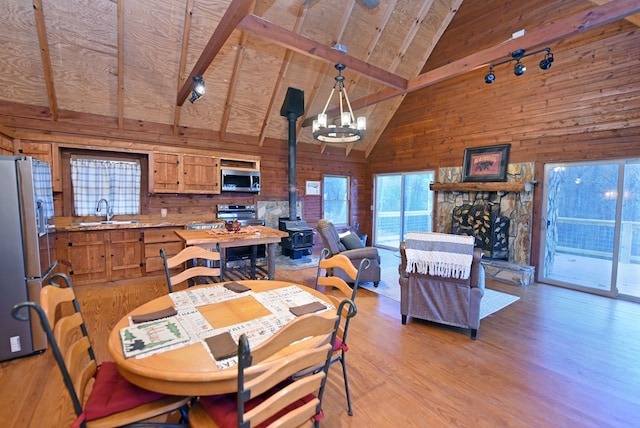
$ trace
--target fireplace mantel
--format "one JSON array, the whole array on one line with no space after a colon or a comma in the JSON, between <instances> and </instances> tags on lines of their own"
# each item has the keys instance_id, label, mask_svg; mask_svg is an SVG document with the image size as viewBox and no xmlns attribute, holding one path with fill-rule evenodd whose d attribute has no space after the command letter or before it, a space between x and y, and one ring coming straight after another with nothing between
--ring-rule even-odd
<instances>
[{"instance_id":1,"label":"fireplace mantel","mask_svg":"<svg viewBox=\"0 0 640 428\"><path fill-rule=\"evenodd\" d=\"M528 192L533 190L533 186L537 183L534 181L529 182L468 182L446 183L431 183L430 188L432 191L457 192Z\"/></svg>"}]
</instances>

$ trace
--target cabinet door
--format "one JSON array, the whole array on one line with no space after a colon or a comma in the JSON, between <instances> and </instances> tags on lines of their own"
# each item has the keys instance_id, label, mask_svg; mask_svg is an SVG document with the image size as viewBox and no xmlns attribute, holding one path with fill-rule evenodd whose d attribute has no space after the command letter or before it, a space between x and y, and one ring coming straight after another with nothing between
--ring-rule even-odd
<instances>
[{"instance_id":1,"label":"cabinet door","mask_svg":"<svg viewBox=\"0 0 640 428\"><path fill-rule=\"evenodd\" d=\"M66 259L64 263L68 268L67 270L74 284L77 285L107 281L108 275L106 253L108 234L104 231L88 231L84 232L69 232L66 251Z\"/></svg>"},{"instance_id":2,"label":"cabinet door","mask_svg":"<svg viewBox=\"0 0 640 428\"><path fill-rule=\"evenodd\" d=\"M183 190L185 193L204 194L214 194L220 192L219 179L219 163L217 158L213 157L205 157L197 155L193 155L183 154Z\"/></svg>"},{"instance_id":3,"label":"cabinet door","mask_svg":"<svg viewBox=\"0 0 640 428\"><path fill-rule=\"evenodd\" d=\"M177 154L154 152L152 158L152 169L153 173L150 182L150 191L153 193L178 193L182 187L180 180L182 166L180 161L181 155Z\"/></svg>"},{"instance_id":4,"label":"cabinet door","mask_svg":"<svg viewBox=\"0 0 640 428\"><path fill-rule=\"evenodd\" d=\"M146 274L157 274L164 273L164 263L160 255L160 249L163 248L168 256L173 256L183 249L183 244L179 237L174 232L175 228L153 228L144 230L144 269Z\"/></svg>"},{"instance_id":5,"label":"cabinet door","mask_svg":"<svg viewBox=\"0 0 640 428\"><path fill-rule=\"evenodd\" d=\"M116 280L132 278L137 278L142 276L142 232L138 229L113 230L109 232L110 243L109 244L108 261L110 269L110 280Z\"/></svg>"}]
</instances>

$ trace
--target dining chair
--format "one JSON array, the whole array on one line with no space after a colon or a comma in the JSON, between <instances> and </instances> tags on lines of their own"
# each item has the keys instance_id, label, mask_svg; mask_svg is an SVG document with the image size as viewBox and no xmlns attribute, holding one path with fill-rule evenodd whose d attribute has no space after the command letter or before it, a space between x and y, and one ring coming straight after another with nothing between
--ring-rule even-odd
<instances>
[{"instance_id":1,"label":"dining chair","mask_svg":"<svg viewBox=\"0 0 640 428\"><path fill-rule=\"evenodd\" d=\"M325 287L325 292L333 288L338 291L341 297L335 296L327 293L327 297L335 303L339 302L342 298L348 298L355 304L356 295L360 280L361 272L369 266L370 260L365 258L361 260L357 269L349 258L341 254L337 254L330 257L330 251L326 248L322 250L319 261L316 282L316 290L321 286ZM347 338L350 321L355 315L355 311L343 314L340 327L339 327L337 340L335 341L331 360L331 364L338 362L341 363L348 407L348 413L351 417L353 414L349 389L345 356L349 348L347 344ZM351 279L353 285L351 288L343 278L345 276ZM341 271L340 277L334 274L326 276L324 272L336 272Z\"/></svg>"},{"instance_id":2,"label":"dining chair","mask_svg":"<svg viewBox=\"0 0 640 428\"><path fill-rule=\"evenodd\" d=\"M356 311L353 303L345 299L331 317L324 313L314 313L300 316L286 325L275 334L252 350L245 334L241 335L238 345L238 393L202 397L190 408L189 419L191 427L210 427L229 428L279 426L286 427L313 426L318 427L323 416L322 407L322 398L334 342L336 338L342 311ZM288 352L287 349L302 341L313 341L307 346ZM308 376L293 377L301 371L311 372Z\"/></svg>"},{"instance_id":3,"label":"dining chair","mask_svg":"<svg viewBox=\"0 0 640 428\"><path fill-rule=\"evenodd\" d=\"M196 278L213 278L214 281L221 281L221 271L220 264L221 260L219 248L218 251L210 251L198 246L187 246L176 255L169 257L167 256L164 248L160 249L160 255L163 259L167 284L170 293L173 292L173 286L188 280L188 286L196 285ZM193 264L175 275L170 274L172 269L183 266L192 260ZM200 261L205 261L205 264L199 264ZM217 262L218 267L212 266Z\"/></svg>"},{"instance_id":4,"label":"dining chair","mask_svg":"<svg viewBox=\"0 0 640 428\"><path fill-rule=\"evenodd\" d=\"M40 294L40 304L30 301L19 303L12 308L12 316L19 320L28 321L30 313L20 309L28 308L37 315L48 340L52 352L61 372L65 386L70 394L76 418L71 426L95 428L101 427L132 426L168 426L183 427L188 426L188 405L192 397L170 396L146 390L133 385L120 375L114 363L105 361L98 366L71 281L65 274L53 274L50 280L50 284L43 287ZM180 411L182 423L171 423L143 422L146 420L175 412ZM66 283L64 287L54 281L61 279ZM68 309L68 303L73 303L73 310ZM90 392L86 394L91 381L93 382Z\"/></svg>"}]
</instances>

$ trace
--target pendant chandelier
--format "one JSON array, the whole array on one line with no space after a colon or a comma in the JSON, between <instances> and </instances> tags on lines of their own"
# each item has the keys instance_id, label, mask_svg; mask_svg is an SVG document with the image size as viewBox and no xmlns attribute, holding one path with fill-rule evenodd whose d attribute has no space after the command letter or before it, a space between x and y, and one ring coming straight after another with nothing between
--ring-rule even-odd
<instances>
[{"instance_id":1,"label":"pendant chandelier","mask_svg":"<svg viewBox=\"0 0 640 428\"><path fill-rule=\"evenodd\" d=\"M313 122L312 128L313 138L319 141L327 143L350 143L358 141L364 137L364 133L366 129L366 118L363 116L356 119L353 113L346 91L344 84L344 76L340 73L347 67L342 62L334 66L338 71L333 88L325 105L323 110ZM336 118L335 123L329 124L326 111L336 90L338 91L340 116Z\"/></svg>"}]
</instances>

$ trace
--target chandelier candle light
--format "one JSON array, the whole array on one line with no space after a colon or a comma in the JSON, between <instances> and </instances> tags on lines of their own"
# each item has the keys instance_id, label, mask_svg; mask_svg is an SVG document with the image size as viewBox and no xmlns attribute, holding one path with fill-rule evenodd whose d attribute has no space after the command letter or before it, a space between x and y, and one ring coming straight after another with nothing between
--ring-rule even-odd
<instances>
[{"instance_id":1,"label":"chandelier candle light","mask_svg":"<svg viewBox=\"0 0 640 428\"><path fill-rule=\"evenodd\" d=\"M312 130L314 139L327 143L351 143L361 140L364 136L364 132L366 129L366 118L363 116L356 119L353 113L344 85L344 76L340 73L347 67L342 62L334 66L338 71L333 88L325 105L322 113L318 114L317 119L313 121ZM328 124L326 111L333 96L337 89L338 93L340 114L339 121L339 127L336 123L332 124ZM347 112L344 107L345 102L348 110Z\"/></svg>"}]
</instances>

